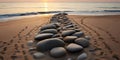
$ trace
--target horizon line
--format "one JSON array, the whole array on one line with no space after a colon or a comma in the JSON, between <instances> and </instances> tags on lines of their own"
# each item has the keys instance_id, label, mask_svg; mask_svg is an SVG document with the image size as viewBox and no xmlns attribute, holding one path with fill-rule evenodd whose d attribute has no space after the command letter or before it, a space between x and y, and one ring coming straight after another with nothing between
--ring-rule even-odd
<instances>
[{"instance_id":1,"label":"horizon line","mask_svg":"<svg viewBox=\"0 0 120 60\"><path fill-rule=\"evenodd\" d=\"M120 3L120 2L67 2L70 3ZM44 2L31 2L27 1L29 2L25 1L27 2L0 2L1 3L46 3ZM47 2L50 3L68 3L66 2Z\"/></svg>"}]
</instances>

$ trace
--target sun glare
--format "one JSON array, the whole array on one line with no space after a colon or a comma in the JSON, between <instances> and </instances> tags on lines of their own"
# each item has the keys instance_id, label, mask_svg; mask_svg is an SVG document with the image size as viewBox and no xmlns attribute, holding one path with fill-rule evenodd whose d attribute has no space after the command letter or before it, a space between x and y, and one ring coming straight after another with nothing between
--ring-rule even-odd
<instances>
[{"instance_id":1,"label":"sun glare","mask_svg":"<svg viewBox=\"0 0 120 60\"><path fill-rule=\"evenodd\" d=\"M44 10L47 11L48 11L48 3L46 2L44 2Z\"/></svg>"}]
</instances>

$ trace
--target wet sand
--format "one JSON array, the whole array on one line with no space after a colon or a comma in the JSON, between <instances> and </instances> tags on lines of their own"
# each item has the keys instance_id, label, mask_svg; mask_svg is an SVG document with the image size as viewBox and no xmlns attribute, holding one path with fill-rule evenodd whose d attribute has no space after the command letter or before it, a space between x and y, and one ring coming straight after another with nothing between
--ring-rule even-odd
<instances>
[{"instance_id":1,"label":"wet sand","mask_svg":"<svg viewBox=\"0 0 120 60\"><path fill-rule=\"evenodd\" d=\"M90 47L89 47L85 49L89 55L88 60L90 59L99 60L119 60L120 58L120 52L119 54L120 48L119 49L120 43L120 27L119 29L120 21L120 16L83 16L75 15L71 15L67 17L71 18L69 19L72 21L80 27L85 33L87 35L91 36L91 38L90 43L91 43ZM33 60L33 59L29 52L28 53L28 48L26 44L28 40L33 40L35 35L38 31L41 25L46 24L48 23L51 16L44 16L42 17L38 17L26 18L12 21L4 22L0 22L0 59L3 60L15 60L13 59L20 60ZM92 49L92 53L91 51Z\"/></svg>"}]
</instances>

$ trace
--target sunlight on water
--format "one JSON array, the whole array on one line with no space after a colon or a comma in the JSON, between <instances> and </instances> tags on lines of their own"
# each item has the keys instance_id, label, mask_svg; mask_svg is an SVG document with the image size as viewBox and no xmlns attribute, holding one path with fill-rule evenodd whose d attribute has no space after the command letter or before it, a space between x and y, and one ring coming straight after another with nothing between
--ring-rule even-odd
<instances>
[{"instance_id":1,"label":"sunlight on water","mask_svg":"<svg viewBox=\"0 0 120 60\"><path fill-rule=\"evenodd\" d=\"M77 15L120 15L120 3L80 3L82 2L71 3L73 2L69 3L71 2L65 3L67 2L59 3L51 3L46 1L48 0L43 0L44 3L0 3L0 19L16 17L21 17L25 16L25 17L33 15L33 16L41 14L39 15L42 15L47 16L53 14L63 11L67 12L68 14Z\"/></svg>"},{"instance_id":2,"label":"sunlight on water","mask_svg":"<svg viewBox=\"0 0 120 60\"><path fill-rule=\"evenodd\" d=\"M46 3L0 3L0 14L6 14L10 13L8 14L15 13L22 13L31 12L35 12L50 11L94 11L109 10L120 10L120 3L78 3L80 2L76 3L50 3L44 2Z\"/></svg>"},{"instance_id":3,"label":"sunlight on water","mask_svg":"<svg viewBox=\"0 0 120 60\"><path fill-rule=\"evenodd\" d=\"M43 11L48 11L48 3L46 2L44 2L44 8L45 10Z\"/></svg>"}]
</instances>

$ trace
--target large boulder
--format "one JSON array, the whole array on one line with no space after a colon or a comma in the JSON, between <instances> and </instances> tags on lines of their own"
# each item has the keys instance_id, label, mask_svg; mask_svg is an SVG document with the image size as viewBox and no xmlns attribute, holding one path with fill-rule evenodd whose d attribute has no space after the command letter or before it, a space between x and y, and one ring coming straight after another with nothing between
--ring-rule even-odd
<instances>
[{"instance_id":1,"label":"large boulder","mask_svg":"<svg viewBox=\"0 0 120 60\"><path fill-rule=\"evenodd\" d=\"M80 54L77 58L77 60L85 60L87 58L87 54L85 53Z\"/></svg>"},{"instance_id":2,"label":"large boulder","mask_svg":"<svg viewBox=\"0 0 120 60\"><path fill-rule=\"evenodd\" d=\"M41 33L50 33L57 34L57 30L55 29L47 29L40 32Z\"/></svg>"},{"instance_id":3,"label":"large boulder","mask_svg":"<svg viewBox=\"0 0 120 60\"><path fill-rule=\"evenodd\" d=\"M39 41L50 38L55 34L49 33L42 33L44 34L40 34L36 35L34 39L37 41Z\"/></svg>"},{"instance_id":4,"label":"large boulder","mask_svg":"<svg viewBox=\"0 0 120 60\"><path fill-rule=\"evenodd\" d=\"M74 41L78 38L75 36L66 36L63 40L67 43L74 43Z\"/></svg>"},{"instance_id":5,"label":"large boulder","mask_svg":"<svg viewBox=\"0 0 120 60\"><path fill-rule=\"evenodd\" d=\"M82 37L84 34L84 32L77 32L73 34L73 36Z\"/></svg>"},{"instance_id":6,"label":"large boulder","mask_svg":"<svg viewBox=\"0 0 120 60\"><path fill-rule=\"evenodd\" d=\"M89 40L88 40L84 38L79 38L75 40L75 44L76 43L84 47L90 46L89 45Z\"/></svg>"},{"instance_id":7,"label":"large boulder","mask_svg":"<svg viewBox=\"0 0 120 60\"><path fill-rule=\"evenodd\" d=\"M77 31L74 30L64 30L66 31L62 31L62 35L63 37L72 35L73 34Z\"/></svg>"},{"instance_id":8,"label":"large boulder","mask_svg":"<svg viewBox=\"0 0 120 60\"><path fill-rule=\"evenodd\" d=\"M66 54L66 50L62 47L55 47L57 48L53 48L50 52L51 56L56 57L61 57L65 55Z\"/></svg>"},{"instance_id":9,"label":"large boulder","mask_svg":"<svg viewBox=\"0 0 120 60\"><path fill-rule=\"evenodd\" d=\"M74 52L79 52L84 49L83 48L83 47L77 44L73 43L69 44L66 48L69 52L76 53Z\"/></svg>"},{"instance_id":10,"label":"large boulder","mask_svg":"<svg viewBox=\"0 0 120 60\"><path fill-rule=\"evenodd\" d=\"M51 29L56 29L57 28L56 25L51 23L52 24L48 24L41 27L41 32L42 30Z\"/></svg>"},{"instance_id":11,"label":"large boulder","mask_svg":"<svg viewBox=\"0 0 120 60\"><path fill-rule=\"evenodd\" d=\"M43 52L50 50L53 48L57 47L61 47L65 46L64 40L63 42L61 39L57 38L49 38L51 39L46 39L38 42L36 48L37 46L37 50Z\"/></svg>"}]
</instances>

